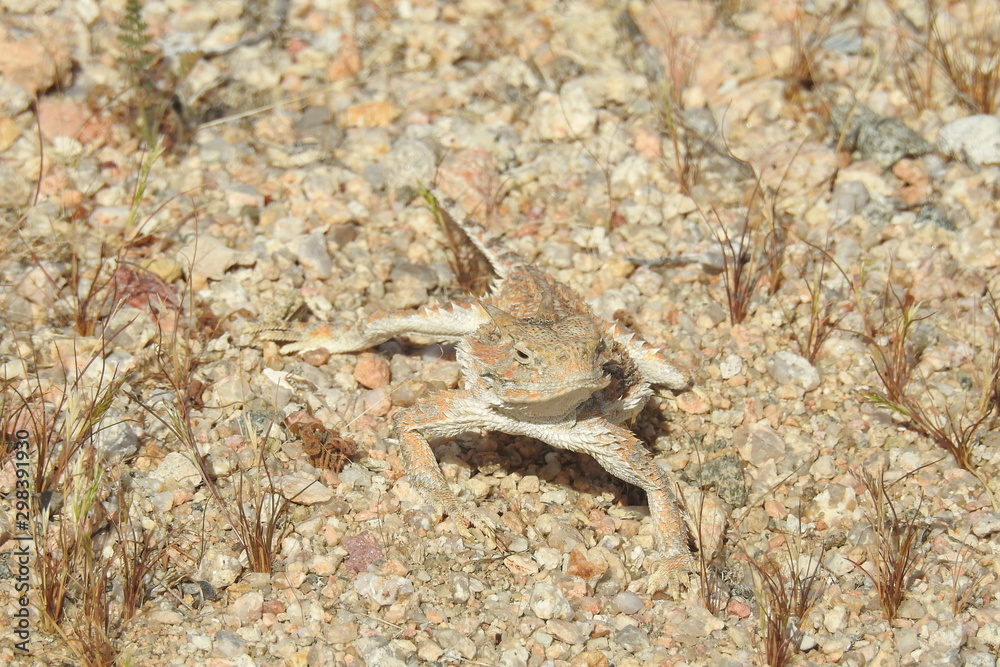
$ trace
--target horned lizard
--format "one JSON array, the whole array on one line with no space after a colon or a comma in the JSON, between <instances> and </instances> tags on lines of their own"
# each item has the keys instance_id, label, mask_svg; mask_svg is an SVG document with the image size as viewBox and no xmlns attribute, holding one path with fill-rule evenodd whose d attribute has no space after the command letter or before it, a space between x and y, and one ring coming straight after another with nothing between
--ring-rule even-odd
<instances>
[{"instance_id":1,"label":"horned lizard","mask_svg":"<svg viewBox=\"0 0 1000 667\"><path fill-rule=\"evenodd\" d=\"M325 348L330 353L360 352L401 335L419 334L457 343L456 352L465 387L424 395L418 404L395 413L394 428L412 485L452 516L478 527L491 539L507 531L496 519L461 502L447 484L428 441L433 438L453 437L472 430L495 431L538 439L554 447L588 454L613 475L646 491L659 545L658 569L668 573L684 565L689 557L686 531L671 477L656 464L641 442L623 425L640 411L652 393L652 383L680 390L690 385L688 374L620 325L598 320L578 294L514 252L468 219L455 203L436 193L428 199L436 213L446 211L487 259L497 275L485 297L460 300L443 307L426 306L415 312L375 312L362 319L354 330L342 331L325 324L296 332L292 326L260 327L253 332L259 339L289 342L280 349L284 355Z\"/></svg>"}]
</instances>

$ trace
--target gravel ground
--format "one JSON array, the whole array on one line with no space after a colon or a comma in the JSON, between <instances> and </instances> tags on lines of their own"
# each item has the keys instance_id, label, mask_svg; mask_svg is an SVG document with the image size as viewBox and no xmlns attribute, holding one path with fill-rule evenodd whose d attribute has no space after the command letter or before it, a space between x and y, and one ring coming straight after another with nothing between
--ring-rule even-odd
<instances>
[{"instance_id":1,"label":"gravel ground","mask_svg":"<svg viewBox=\"0 0 1000 667\"><path fill-rule=\"evenodd\" d=\"M110 583L92 585L120 608L124 581L120 547L145 534L152 555L138 615L105 631L124 664L291 665L729 665L766 664L768 638L787 637L791 664L994 666L1000 646L997 402L999 326L988 295L998 293L999 94L979 103L954 83L963 63L979 63L997 85L1000 14L990 3L787 1L700 2L295 0L281 23L281 3L146 1L149 44L122 42L124 1L3 0L0 33L1 372L5 434L25 427L38 448L48 418L69 471L33 503L34 549L58 560L85 530ZM654 542L644 497L583 457L518 438L476 433L436 446L443 470L466 500L497 512L523 537L499 552L423 503L408 483L391 432L391 415L431 389L460 383L453 351L421 340L393 341L365 354L285 356L242 335L247 326L286 317L347 327L366 311L445 302L463 293L449 240L415 194L418 184L435 182L512 246L582 294L599 316L622 320L695 373L691 391L656 396L633 428L680 483L699 548L687 590L648 594L644 555ZM66 563L71 594L57 632L38 617L44 567L33 560L31 655L15 653L16 636L3 632L0 664L80 664L86 629L84 560ZM884 362L911 375L902 397L948 435L969 431L966 469L912 417L872 403ZM16 458L1 469L0 613L16 618ZM272 572L253 572L229 519L247 508L278 513ZM914 558L895 617L888 621L878 599L879 546L910 537ZM68 427L111 386L107 403L80 433ZM779 609L805 582L808 606ZM162 136L162 156L144 149L140 136ZM195 446L215 483L207 485L191 453Z\"/></svg>"}]
</instances>

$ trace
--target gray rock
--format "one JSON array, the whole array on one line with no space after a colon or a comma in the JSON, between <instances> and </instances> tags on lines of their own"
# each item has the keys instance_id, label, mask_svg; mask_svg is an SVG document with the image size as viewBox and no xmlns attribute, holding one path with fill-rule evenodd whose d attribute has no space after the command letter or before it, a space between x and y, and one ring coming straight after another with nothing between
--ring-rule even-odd
<instances>
[{"instance_id":1,"label":"gray rock","mask_svg":"<svg viewBox=\"0 0 1000 667\"><path fill-rule=\"evenodd\" d=\"M942 152L956 159L964 161L976 166L991 165L1000 165L1000 117L992 115L976 115L954 121L943 126L938 133L937 144Z\"/></svg>"},{"instance_id":2,"label":"gray rock","mask_svg":"<svg viewBox=\"0 0 1000 667\"><path fill-rule=\"evenodd\" d=\"M27 203L32 193L32 187L30 181L12 169L7 167L0 167L0 207L22 207Z\"/></svg>"},{"instance_id":3,"label":"gray rock","mask_svg":"<svg viewBox=\"0 0 1000 667\"><path fill-rule=\"evenodd\" d=\"M247 646L247 642L234 633L224 630L220 630L216 633L214 647L216 652L226 658L235 658L242 655L246 655L248 651Z\"/></svg>"},{"instance_id":4,"label":"gray rock","mask_svg":"<svg viewBox=\"0 0 1000 667\"><path fill-rule=\"evenodd\" d=\"M743 368L743 362L739 355L734 354L730 354L721 361L719 366L720 372L723 379L728 379L740 374Z\"/></svg>"},{"instance_id":5,"label":"gray rock","mask_svg":"<svg viewBox=\"0 0 1000 667\"><path fill-rule=\"evenodd\" d=\"M530 655L527 648L523 646L519 646L514 648L504 649L501 655L499 664L503 667L527 667L528 663L528 659Z\"/></svg>"},{"instance_id":6,"label":"gray rock","mask_svg":"<svg viewBox=\"0 0 1000 667\"><path fill-rule=\"evenodd\" d=\"M211 637L204 632L198 631L189 631L187 638L188 644L190 648L196 651L204 651L206 652L212 649L213 641Z\"/></svg>"},{"instance_id":7,"label":"gray rock","mask_svg":"<svg viewBox=\"0 0 1000 667\"><path fill-rule=\"evenodd\" d=\"M212 547L207 551L200 564L196 575L197 579L207 581L214 589L223 589L235 582L243 571L243 567L239 560L230 554L216 547Z\"/></svg>"},{"instance_id":8,"label":"gray rock","mask_svg":"<svg viewBox=\"0 0 1000 667\"><path fill-rule=\"evenodd\" d=\"M1000 624L994 623L987 623L980 626L976 634L976 639L988 646L996 646L1000 645Z\"/></svg>"},{"instance_id":9,"label":"gray rock","mask_svg":"<svg viewBox=\"0 0 1000 667\"><path fill-rule=\"evenodd\" d=\"M380 163L374 163L365 166L362 170L361 174L374 190L381 190L385 188L387 181L384 166Z\"/></svg>"},{"instance_id":10,"label":"gray rock","mask_svg":"<svg viewBox=\"0 0 1000 667\"><path fill-rule=\"evenodd\" d=\"M135 454L138 450L138 437L133 428L119 416L115 417L106 416L97 431L94 438L94 446L103 461L109 465L114 465Z\"/></svg>"},{"instance_id":11,"label":"gray rock","mask_svg":"<svg viewBox=\"0 0 1000 667\"><path fill-rule=\"evenodd\" d=\"M21 113L28 109L32 100L32 96L20 85L8 79L2 79L0 82L0 113L7 116L12 117Z\"/></svg>"},{"instance_id":12,"label":"gray rock","mask_svg":"<svg viewBox=\"0 0 1000 667\"><path fill-rule=\"evenodd\" d=\"M405 667L406 663L401 658L391 642L383 636L373 635L375 636L359 636L354 645L358 652L364 660L366 665L377 665L381 667Z\"/></svg>"},{"instance_id":13,"label":"gray rock","mask_svg":"<svg viewBox=\"0 0 1000 667\"><path fill-rule=\"evenodd\" d=\"M559 269L565 269L573 267L573 246L563 242L550 241L542 244L542 254L551 267Z\"/></svg>"},{"instance_id":14,"label":"gray rock","mask_svg":"<svg viewBox=\"0 0 1000 667\"><path fill-rule=\"evenodd\" d=\"M191 238L183 248L178 251L176 259L197 278L206 279L221 280L225 271L235 265L239 258L239 252L227 246L219 240L206 234L202 234Z\"/></svg>"},{"instance_id":15,"label":"gray rock","mask_svg":"<svg viewBox=\"0 0 1000 667\"><path fill-rule=\"evenodd\" d=\"M799 646L799 650L804 653L809 651L817 647L818 643L815 637L809 634L805 634L800 641Z\"/></svg>"},{"instance_id":16,"label":"gray rock","mask_svg":"<svg viewBox=\"0 0 1000 667\"><path fill-rule=\"evenodd\" d=\"M839 181L834 187L828 207L831 219L837 222L845 221L855 214L861 212L870 200L870 195L865 185L860 181Z\"/></svg>"},{"instance_id":17,"label":"gray rock","mask_svg":"<svg viewBox=\"0 0 1000 667\"><path fill-rule=\"evenodd\" d=\"M794 384L809 392L820 385L820 377L818 371L804 358L790 351L782 350L768 358L766 364L768 372L779 384Z\"/></svg>"},{"instance_id":18,"label":"gray rock","mask_svg":"<svg viewBox=\"0 0 1000 667\"><path fill-rule=\"evenodd\" d=\"M619 567L620 561L617 563L612 563L606 572L600 576L598 580L594 586L596 594L605 597L612 597L624 589L627 575L623 567Z\"/></svg>"},{"instance_id":19,"label":"gray rock","mask_svg":"<svg viewBox=\"0 0 1000 667\"><path fill-rule=\"evenodd\" d=\"M686 614L675 623L674 633L684 642L686 637L700 639L704 638L715 632L724 628L725 624L717 618L702 605L693 605L687 610Z\"/></svg>"},{"instance_id":20,"label":"gray rock","mask_svg":"<svg viewBox=\"0 0 1000 667\"><path fill-rule=\"evenodd\" d=\"M715 135L718 131L718 125L714 115L710 109L700 107L692 109L685 109L682 113L684 128L693 133L701 139L706 140Z\"/></svg>"},{"instance_id":21,"label":"gray rock","mask_svg":"<svg viewBox=\"0 0 1000 667\"><path fill-rule=\"evenodd\" d=\"M19 379L25 375L26 367L24 360L17 358L4 358L0 357L0 379L8 380Z\"/></svg>"},{"instance_id":22,"label":"gray rock","mask_svg":"<svg viewBox=\"0 0 1000 667\"><path fill-rule=\"evenodd\" d=\"M631 591L622 591L615 596L612 601L616 606L621 614L632 614L636 613L645 607L641 598Z\"/></svg>"},{"instance_id":23,"label":"gray rock","mask_svg":"<svg viewBox=\"0 0 1000 667\"><path fill-rule=\"evenodd\" d=\"M863 44L862 37L859 30L855 28L836 32L825 38L822 43L822 47L826 50L833 51L846 55L854 56L860 53Z\"/></svg>"},{"instance_id":24,"label":"gray rock","mask_svg":"<svg viewBox=\"0 0 1000 667\"><path fill-rule=\"evenodd\" d=\"M5 324L9 327L14 328L27 326L33 322L32 307L30 302L20 294L12 290L8 289L7 293L3 299L0 299L0 308L4 314ZM22 281L21 285L26 284Z\"/></svg>"},{"instance_id":25,"label":"gray rock","mask_svg":"<svg viewBox=\"0 0 1000 667\"><path fill-rule=\"evenodd\" d=\"M452 579L452 592L451 597L454 602L463 603L467 602L471 597L470 580L468 576L464 574L455 574Z\"/></svg>"},{"instance_id":26,"label":"gray rock","mask_svg":"<svg viewBox=\"0 0 1000 667\"><path fill-rule=\"evenodd\" d=\"M836 475L837 471L836 462L831 455L823 455L818 457L810 467L809 472L816 480L825 479L831 479Z\"/></svg>"},{"instance_id":27,"label":"gray rock","mask_svg":"<svg viewBox=\"0 0 1000 667\"><path fill-rule=\"evenodd\" d=\"M468 638L452 628L440 628L435 631L434 636L436 642L443 648L457 653L466 660L471 660L475 657L477 652L475 643Z\"/></svg>"},{"instance_id":28,"label":"gray rock","mask_svg":"<svg viewBox=\"0 0 1000 667\"><path fill-rule=\"evenodd\" d=\"M430 290L438 286L438 275L431 267L424 265L420 265L404 261L394 265L390 272L391 279L395 282L400 282L408 280L412 280L425 289Z\"/></svg>"},{"instance_id":29,"label":"gray rock","mask_svg":"<svg viewBox=\"0 0 1000 667\"><path fill-rule=\"evenodd\" d=\"M409 579L394 575L386 575L370 572L359 575L354 582L354 588L362 596L369 599L379 605L384 606L392 605L400 599L413 594L414 588L413 584Z\"/></svg>"},{"instance_id":30,"label":"gray rock","mask_svg":"<svg viewBox=\"0 0 1000 667\"><path fill-rule=\"evenodd\" d=\"M596 128L597 112L582 86L574 86L566 84L559 95L549 92L541 92L537 98L535 110L530 121L530 133L542 141L557 141L593 137Z\"/></svg>"},{"instance_id":31,"label":"gray rock","mask_svg":"<svg viewBox=\"0 0 1000 667\"><path fill-rule=\"evenodd\" d=\"M911 627L898 629L894 634L897 653L901 656L905 657L917 650L921 649L921 641L916 628Z\"/></svg>"},{"instance_id":32,"label":"gray rock","mask_svg":"<svg viewBox=\"0 0 1000 667\"><path fill-rule=\"evenodd\" d=\"M303 234L305 229L305 222L302 218L290 216L286 216L275 220L272 226L271 235L276 239L287 242L290 242Z\"/></svg>"},{"instance_id":33,"label":"gray rock","mask_svg":"<svg viewBox=\"0 0 1000 667\"><path fill-rule=\"evenodd\" d=\"M366 488L372 484L372 472L361 466L350 462L339 474L340 483L346 486L347 489L359 488Z\"/></svg>"},{"instance_id":34,"label":"gray rock","mask_svg":"<svg viewBox=\"0 0 1000 667\"><path fill-rule=\"evenodd\" d=\"M782 461L785 457L787 447L785 442L777 432L769 426L762 424L755 424L737 430L733 438L733 445L738 451L741 457L753 465L759 467L771 460Z\"/></svg>"},{"instance_id":35,"label":"gray rock","mask_svg":"<svg viewBox=\"0 0 1000 667\"><path fill-rule=\"evenodd\" d=\"M285 498L294 503L307 506L327 502L334 497L334 493L330 488L319 482L313 477L308 476L303 473L291 473L274 478L275 486Z\"/></svg>"},{"instance_id":36,"label":"gray rock","mask_svg":"<svg viewBox=\"0 0 1000 667\"><path fill-rule=\"evenodd\" d=\"M317 142L323 151L330 151L340 144L344 136L344 131L334 119L332 111L325 106L315 105L306 108L295 125L296 132L304 137L308 137Z\"/></svg>"},{"instance_id":37,"label":"gray rock","mask_svg":"<svg viewBox=\"0 0 1000 667\"><path fill-rule=\"evenodd\" d=\"M956 231L956 226L940 208L932 205L927 205L922 207L917 215L916 224L921 225L925 225L930 224L948 231Z\"/></svg>"},{"instance_id":38,"label":"gray rock","mask_svg":"<svg viewBox=\"0 0 1000 667\"><path fill-rule=\"evenodd\" d=\"M871 199L863 208L861 214L866 219L873 225L878 226L883 226L889 224L892 220L896 212L892 203L887 197L877 196Z\"/></svg>"},{"instance_id":39,"label":"gray rock","mask_svg":"<svg viewBox=\"0 0 1000 667\"><path fill-rule=\"evenodd\" d=\"M614 643L630 653L635 654L650 648L651 643L646 632L640 628L634 625L626 625L617 632L614 636Z\"/></svg>"},{"instance_id":40,"label":"gray rock","mask_svg":"<svg viewBox=\"0 0 1000 667\"><path fill-rule=\"evenodd\" d=\"M898 119L882 117L867 107L859 104L842 104L834 107L831 113L833 123L838 132L843 133L844 145L857 150L864 158L874 160L882 169L887 169L904 157L919 157L931 151L933 147L915 132Z\"/></svg>"},{"instance_id":41,"label":"gray rock","mask_svg":"<svg viewBox=\"0 0 1000 667\"><path fill-rule=\"evenodd\" d=\"M896 616L900 618L911 620L918 620L924 617L927 611L925 606L917 600L913 598L904 598L897 610Z\"/></svg>"},{"instance_id":42,"label":"gray rock","mask_svg":"<svg viewBox=\"0 0 1000 667\"><path fill-rule=\"evenodd\" d=\"M735 507L742 507L747 503L748 492L744 477L742 465L739 456L733 452L726 453L709 459L702 465L700 475L696 481L700 485L715 490L721 500Z\"/></svg>"},{"instance_id":43,"label":"gray rock","mask_svg":"<svg viewBox=\"0 0 1000 667\"><path fill-rule=\"evenodd\" d=\"M588 639L594 623L584 623L567 621L554 619L546 622L546 629L559 641L573 645L583 645Z\"/></svg>"},{"instance_id":44,"label":"gray rock","mask_svg":"<svg viewBox=\"0 0 1000 667\"><path fill-rule=\"evenodd\" d=\"M929 637L928 642L931 647L948 651L956 651L965 645L967 639L967 635L964 626L959 620L943 618L939 620L939 626Z\"/></svg>"},{"instance_id":45,"label":"gray rock","mask_svg":"<svg viewBox=\"0 0 1000 667\"><path fill-rule=\"evenodd\" d=\"M193 461L191 456L180 452L169 452L155 469L149 473L149 477L162 483L167 489L185 485L196 487L202 485L202 478L199 470Z\"/></svg>"},{"instance_id":46,"label":"gray rock","mask_svg":"<svg viewBox=\"0 0 1000 667\"><path fill-rule=\"evenodd\" d=\"M107 323L106 330L116 348L132 352L136 352L143 349L157 335L157 326L146 312L129 306L122 306L113 313Z\"/></svg>"},{"instance_id":47,"label":"gray rock","mask_svg":"<svg viewBox=\"0 0 1000 667\"><path fill-rule=\"evenodd\" d=\"M321 280L329 278L332 272L332 261L326 247L324 234L310 233L299 237L296 250L298 261L305 271L307 277Z\"/></svg>"},{"instance_id":48,"label":"gray rock","mask_svg":"<svg viewBox=\"0 0 1000 667\"><path fill-rule=\"evenodd\" d=\"M436 156L433 149L423 140L409 138L402 138L395 143L390 151L381 161L387 186L395 188L413 188L421 184L430 184L433 180L437 164Z\"/></svg>"},{"instance_id":49,"label":"gray rock","mask_svg":"<svg viewBox=\"0 0 1000 667\"><path fill-rule=\"evenodd\" d=\"M333 124L333 114L331 110L324 105L310 105L305 108L295 125L296 131L303 134L309 134L317 132L328 125Z\"/></svg>"},{"instance_id":50,"label":"gray rock","mask_svg":"<svg viewBox=\"0 0 1000 667\"><path fill-rule=\"evenodd\" d=\"M561 619L569 619L572 615L572 607L560 589L552 583L546 582L537 582L533 589L529 601L529 607L538 618L545 620L556 618Z\"/></svg>"},{"instance_id":51,"label":"gray rock","mask_svg":"<svg viewBox=\"0 0 1000 667\"><path fill-rule=\"evenodd\" d=\"M990 653L982 651L968 650L963 650L960 655L960 663L966 667L996 667L997 664L995 656Z\"/></svg>"},{"instance_id":52,"label":"gray rock","mask_svg":"<svg viewBox=\"0 0 1000 667\"><path fill-rule=\"evenodd\" d=\"M281 426L283 420L283 416L280 412L272 410L248 410L246 416L253 431L258 437L281 437L283 430Z\"/></svg>"},{"instance_id":53,"label":"gray rock","mask_svg":"<svg viewBox=\"0 0 1000 667\"><path fill-rule=\"evenodd\" d=\"M238 154L237 148L231 145L224 139L220 137L212 137L199 146L199 155L205 163L220 163L229 162L235 159Z\"/></svg>"},{"instance_id":54,"label":"gray rock","mask_svg":"<svg viewBox=\"0 0 1000 667\"><path fill-rule=\"evenodd\" d=\"M507 546L508 550L513 553L523 553L527 551L529 547L529 543L527 539L522 536L515 536Z\"/></svg>"},{"instance_id":55,"label":"gray rock","mask_svg":"<svg viewBox=\"0 0 1000 667\"><path fill-rule=\"evenodd\" d=\"M996 533L1000 532L1000 513L993 512L980 515L972 526L972 532L978 537L985 538Z\"/></svg>"}]
</instances>

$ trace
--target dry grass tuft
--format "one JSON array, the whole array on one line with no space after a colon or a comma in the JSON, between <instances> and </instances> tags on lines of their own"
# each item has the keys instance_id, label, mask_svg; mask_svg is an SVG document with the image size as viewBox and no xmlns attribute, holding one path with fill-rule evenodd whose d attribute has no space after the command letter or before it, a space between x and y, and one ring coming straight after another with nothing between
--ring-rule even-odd
<instances>
[{"instance_id":1,"label":"dry grass tuft","mask_svg":"<svg viewBox=\"0 0 1000 667\"><path fill-rule=\"evenodd\" d=\"M893 6L900 38L896 41L894 62L898 83L918 110L933 108L936 94L945 91L973 113L994 114L1000 109L1000 11L992 0L973 0L945 5L941 0L925 0L926 20L916 26L901 6Z\"/></svg>"},{"instance_id":2,"label":"dry grass tuft","mask_svg":"<svg viewBox=\"0 0 1000 667\"><path fill-rule=\"evenodd\" d=\"M791 335L799 349L800 354L811 363L815 363L825 343L831 334L838 329L841 322L850 310L850 303L846 296L842 294L829 299L826 284L829 269L831 265L847 280L847 275L833 258L828 249L805 242L816 255L808 260L806 267L799 270L802 281L809 296L808 307L808 321L803 333L796 327L790 327ZM811 271L811 275L807 275L807 271Z\"/></svg>"},{"instance_id":3,"label":"dry grass tuft","mask_svg":"<svg viewBox=\"0 0 1000 667\"><path fill-rule=\"evenodd\" d=\"M251 572L269 573L273 571L274 559L281 540L292 527L285 520L291 501L280 494L275 485L268 462L274 458L270 446L276 443L266 434L257 435L248 419L245 424L244 433L256 454L256 461L252 469L239 471L235 484L234 504L236 509L235 516L229 520L247 554ZM227 516L233 516L227 511Z\"/></svg>"},{"instance_id":4,"label":"dry grass tuft","mask_svg":"<svg viewBox=\"0 0 1000 667\"><path fill-rule=\"evenodd\" d=\"M935 62L951 84L958 99L973 112L984 114L993 114L1000 110L1000 12L992 1L981 4L973 1L966 5L969 11L967 22L959 19L959 24L942 18L933 2L927 2L931 13L927 48Z\"/></svg>"},{"instance_id":5,"label":"dry grass tuft","mask_svg":"<svg viewBox=\"0 0 1000 667\"><path fill-rule=\"evenodd\" d=\"M983 597L991 595L995 589L996 577L989 566L977 561L973 556L972 549L963 544L959 551L951 568L952 612L957 615L966 611L968 606L972 604L974 599L978 599L980 604L984 603Z\"/></svg>"},{"instance_id":6,"label":"dry grass tuft","mask_svg":"<svg viewBox=\"0 0 1000 667\"><path fill-rule=\"evenodd\" d=\"M891 485L885 484L885 470L880 470L877 476L863 469L854 473L863 486L871 504L871 511L867 519L872 532L872 541L869 546L869 560L873 565L874 570L865 569L861 564L851 561L873 582L884 617L889 621L893 619L904 596L919 555L918 548L925 536L925 528L917 518L917 509L903 516L898 512L888 491Z\"/></svg>"},{"instance_id":7,"label":"dry grass tuft","mask_svg":"<svg viewBox=\"0 0 1000 667\"><path fill-rule=\"evenodd\" d=\"M128 514L133 499L120 480L120 464L101 448L102 431L120 425L111 415L126 404L125 375L104 368L110 339L102 338L99 345L88 352L70 346L71 357L59 357L59 368L67 372L58 384L49 369L39 369L36 359L20 359L29 371L27 378L4 386L2 431L6 434L19 429L27 430L33 450L33 492L27 517L35 554L35 587L43 628L62 638L76 661L89 667L115 664L120 654L120 637L154 586L153 580L169 566L162 557L169 546L169 534L156 538L157 526L145 527Z\"/></svg>"},{"instance_id":8,"label":"dry grass tuft","mask_svg":"<svg viewBox=\"0 0 1000 667\"><path fill-rule=\"evenodd\" d=\"M723 268L722 277L731 324L741 324L750 315L754 299L762 285L767 285L768 294L774 295L780 286L787 242L789 220L777 211L778 192L769 193L770 205L762 205L763 182L758 174L743 210L740 232L734 237L729 231L718 210L712 209L714 224L703 211L702 216L711 225L713 234L721 252Z\"/></svg>"},{"instance_id":9,"label":"dry grass tuft","mask_svg":"<svg viewBox=\"0 0 1000 667\"><path fill-rule=\"evenodd\" d=\"M784 667L798 649L803 637L802 629L806 617L822 593L820 575L822 551L816 557L796 556L787 542L782 564L768 554L763 558L749 558L758 607L763 652L766 663L771 667Z\"/></svg>"},{"instance_id":10,"label":"dry grass tuft","mask_svg":"<svg viewBox=\"0 0 1000 667\"><path fill-rule=\"evenodd\" d=\"M175 387L176 403L165 415L133 396L133 400L162 425L191 455L205 486L235 534L248 559L251 572L273 572L274 557L281 539L290 527L285 520L291 501L283 497L274 482L272 471L276 441L266 433L258 434L247 419L244 423L244 442L248 443L254 453L253 460L245 466L239 456L233 455L238 464L235 468L231 499L221 488L206 454L201 451L189 418L190 402L186 387L179 384Z\"/></svg>"},{"instance_id":11,"label":"dry grass tuft","mask_svg":"<svg viewBox=\"0 0 1000 667\"><path fill-rule=\"evenodd\" d=\"M974 448L979 444L984 427L993 428L1000 417L1000 311L992 294L988 295L987 307L992 316L990 326L990 346L979 366L983 371L978 383L978 396L971 401L964 394L957 403L938 398L924 377L919 378L919 389L916 393L909 388L916 379L914 374L923 349L913 338L914 326L931 315L919 313L919 305L908 292L899 297L887 287L880 296L882 313L877 319L870 308L862 308L865 330L875 369L885 391L872 389L861 392L862 398L868 403L895 413L907 419L914 430L930 438L938 446L949 453L960 467L974 475L993 498L993 493L987 481L976 468L973 459Z\"/></svg>"}]
</instances>

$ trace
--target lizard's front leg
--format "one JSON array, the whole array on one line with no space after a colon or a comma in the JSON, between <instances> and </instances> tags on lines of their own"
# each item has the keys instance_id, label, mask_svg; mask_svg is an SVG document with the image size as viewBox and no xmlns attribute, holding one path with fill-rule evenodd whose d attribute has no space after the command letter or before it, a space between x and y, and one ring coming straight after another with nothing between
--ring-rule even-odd
<instances>
[{"instance_id":1,"label":"lizard's front leg","mask_svg":"<svg viewBox=\"0 0 1000 667\"><path fill-rule=\"evenodd\" d=\"M611 325L608 334L616 341L627 349L628 353L645 378L651 383L662 385L675 390L681 390L689 388L691 383L691 376L687 370L667 359L663 353L617 323Z\"/></svg>"},{"instance_id":2,"label":"lizard's front leg","mask_svg":"<svg viewBox=\"0 0 1000 667\"><path fill-rule=\"evenodd\" d=\"M497 545L502 545L506 539L507 528L496 519L461 501L451 489L443 474L428 441L428 437L442 437L458 435L481 426L473 415L468 415L458 406L470 397L467 391L448 391L427 395L420 404L398 412L394 418L395 432L410 481L426 498L454 518L478 528Z\"/></svg>"},{"instance_id":3,"label":"lizard's front leg","mask_svg":"<svg viewBox=\"0 0 1000 667\"><path fill-rule=\"evenodd\" d=\"M686 566L690 560L686 528L675 490L675 484L669 475L656 462L640 441L627 429L600 418L594 418L576 423L573 427L565 430L553 429L541 437L553 446L589 454L606 470L617 478L641 488L646 492L659 547L662 552L664 571L669 572Z\"/></svg>"},{"instance_id":4,"label":"lizard's front leg","mask_svg":"<svg viewBox=\"0 0 1000 667\"><path fill-rule=\"evenodd\" d=\"M253 327L248 332L259 340L287 342L281 349L282 354L305 352L323 348L332 354L361 351L375 346L396 337L417 334L430 336L440 341L458 340L473 333L483 324L489 321L489 317L478 301L468 300L440 307L434 306L425 306L416 311L401 311L394 312L378 311L364 318L352 329L337 329L328 324L312 325L299 325L283 323Z\"/></svg>"}]
</instances>

